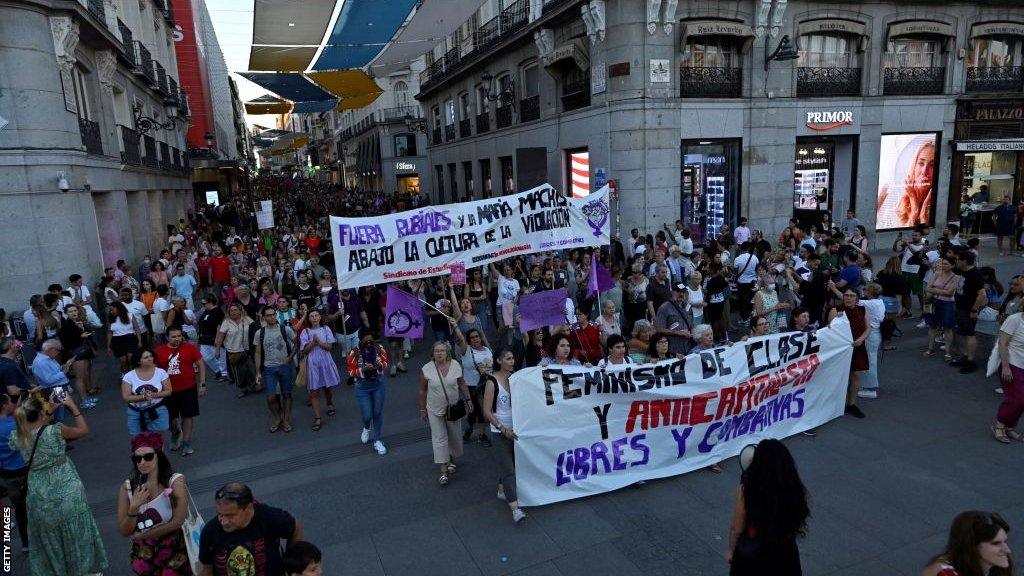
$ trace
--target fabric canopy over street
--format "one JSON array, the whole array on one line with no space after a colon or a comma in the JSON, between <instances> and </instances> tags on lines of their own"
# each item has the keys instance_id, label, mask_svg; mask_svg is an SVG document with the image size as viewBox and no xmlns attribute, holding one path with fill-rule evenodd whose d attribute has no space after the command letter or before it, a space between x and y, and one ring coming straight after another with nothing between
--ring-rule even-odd
<instances>
[{"instance_id":1,"label":"fabric canopy over street","mask_svg":"<svg viewBox=\"0 0 1024 576\"><path fill-rule=\"evenodd\" d=\"M245 103L245 109L248 114L258 115L259 114L285 114L291 112L293 107L292 103L271 95L264 95L249 101Z\"/></svg>"},{"instance_id":2,"label":"fabric canopy over street","mask_svg":"<svg viewBox=\"0 0 1024 576\"><path fill-rule=\"evenodd\" d=\"M372 103L383 91L370 76L361 70L334 70L336 71L314 72L308 73L307 77L317 84L341 99L339 109L356 109Z\"/></svg>"},{"instance_id":3,"label":"fabric canopy over street","mask_svg":"<svg viewBox=\"0 0 1024 576\"><path fill-rule=\"evenodd\" d=\"M292 112L297 114L302 113L318 113L327 112L333 109L338 105L339 101L338 99L331 99L317 102L296 102L293 107Z\"/></svg>"},{"instance_id":4,"label":"fabric canopy over street","mask_svg":"<svg viewBox=\"0 0 1024 576\"><path fill-rule=\"evenodd\" d=\"M376 100L383 91L370 76L361 70L334 70L330 71L312 72L306 74L294 72L285 73L243 72L239 74L265 89L295 103L296 111L322 112L334 109L356 109L367 105Z\"/></svg>"},{"instance_id":5,"label":"fabric canopy over street","mask_svg":"<svg viewBox=\"0 0 1024 576\"><path fill-rule=\"evenodd\" d=\"M480 7L480 0L424 0L394 37L369 65L370 70L377 76L402 68L407 68L409 63L457 30Z\"/></svg>"},{"instance_id":6,"label":"fabric canopy over street","mask_svg":"<svg viewBox=\"0 0 1024 576\"><path fill-rule=\"evenodd\" d=\"M285 99L295 102L305 102L329 100L336 97L332 94L325 91L300 73L247 72L239 72L241 76L253 82L263 88Z\"/></svg>"},{"instance_id":7,"label":"fabric canopy over street","mask_svg":"<svg viewBox=\"0 0 1024 576\"><path fill-rule=\"evenodd\" d=\"M417 3L417 0L342 0L343 4L334 26L320 56L312 66L312 70L326 70L352 68L359 68L365 66L389 43L406 20Z\"/></svg>"},{"instance_id":8,"label":"fabric canopy over street","mask_svg":"<svg viewBox=\"0 0 1024 576\"><path fill-rule=\"evenodd\" d=\"M253 32L249 69L257 71L297 71L305 70L314 57L326 32L336 5L336 0L255 0L254 7Z\"/></svg>"}]
</instances>

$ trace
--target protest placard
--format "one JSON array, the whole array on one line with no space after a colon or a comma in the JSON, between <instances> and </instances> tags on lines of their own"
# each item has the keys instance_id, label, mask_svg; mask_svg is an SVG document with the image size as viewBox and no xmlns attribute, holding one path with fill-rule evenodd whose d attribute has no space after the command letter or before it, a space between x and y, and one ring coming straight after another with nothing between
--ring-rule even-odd
<instances>
[{"instance_id":1,"label":"protest placard","mask_svg":"<svg viewBox=\"0 0 1024 576\"><path fill-rule=\"evenodd\" d=\"M676 359L648 365L631 364L605 369L553 365L524 369L512 375L511 386L514 428L519 438L515 445L517 489L520 506L535 506L601 493L646 480L670 476L700 469L738 454L744 446L769 438L780 439L821 425L843 414L852 352L852 337L847 319L839 318L828 327L811 333L791 332L755 338Z\"/></svg>"}]
</instances>

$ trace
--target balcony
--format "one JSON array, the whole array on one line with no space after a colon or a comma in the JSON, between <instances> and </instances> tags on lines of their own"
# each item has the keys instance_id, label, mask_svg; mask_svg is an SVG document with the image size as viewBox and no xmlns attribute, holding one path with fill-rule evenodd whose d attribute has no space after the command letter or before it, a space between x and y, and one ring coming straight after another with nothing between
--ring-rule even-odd
<instances>
[{"instance_id":1,"label":"balcony","mask_svg":"<svg viewBox=\"0 0 1024 576\"><path fill-rule=\"evenodd\" d=\"M685 66L680 68L680 97L707 98L737 98L742 96L742 69L737 67L693 67Z\"/></svg>"},{"instance_id":2,"label":"balcony","mask_svg":"<svg viewBox=\"0 0 1024 576\"><path fill-rule=\"evenodd\" d=\"M134 42L132 33L125 23L118 19L117 22L118 28L122 41L123 51L127 60L132 67L136 67L138 64L135 52Z\"/></svg>"},{"instance_id":3,"label":"balcony","mask_svg":"<svg viewBox=\"0 0 1024 576\"><path fill-rule=\"evenodd\" d=\"M512 106L500 106L496 108L495 115L497 129L505 128L512 125Z\"/></svg>"},{"instance_id":4,"label":"balcony","mask_svg":"<svg viewBox=\"0 0 1024 576\"><path fill-rule=\"evenodd\" d=\"M80 117L78 118L82 143L88 153L103 155L102 142L99 125L97 122Z\"/></svg>"},{"instance_id":5,"label":"balcony","mask_svg":"<svg viewBox=\"0 0 1024 576\"><path fill-rule=\"evenodd\" d=\"M448 142L454 141L456 137L456 128L455 124L449 124L444 127L445 136L445 140Z\"/></svg>"},{"instance_id":6,"label":"balcony","mask_svg":"<svg viewBox=\"0 0 1024 576\"><path fill-rule=\"evenodd\" d=\"M540 116L539 103L539 95L534 95L520 100L519 107L520 115L520 122L527 122L538 119Z\"/></svg>"},{"instance_id":7,"label":"balcony","mask_svg":"<svg viewBox=\"0 0 1024 576\"><path fill-rule=\"evenodd\" d=\"M165 68L158 62L154 62L154 64L156 75L156 86L159 91L165 95L169 94L168 83L168 79Z\"/></svg>"},{"instance_id":8,"label":"balcony","mask_svg":"<svg viewBox=\"0 0 1024 576\"><path fill-rule=\"evenodd\" d=\"M416 118L420 118L420 112L418 107L414 106L398 106L400 107L387 108L383 109L383 119L387 121L394 120L404 120L407 115Z\"/></svg>"},{"instance_id":9,"label":"balcony","mask_svg":"<svg viewBox=\"0 0 1024 576\"><path fill-rule=\"evenodd\" d=\"M156 151L157 149L155 140L152 136L144 135L143 138L144 152L143 165L150 168L157 168L159 164Z\"/></svg>"},{"instance_id":10,"label":"balcony","mask_svg":"<svg viewBox=\"0 0 1024 576\"><path fill-rule=\"evenodd\" d=\"M455 47L444 54L443 59L438 62L443 62L443 69L448 70L453 68L460 62L460 48Z\"/></svg>"},{"instance_id":11,"label":"balcony","mask_svg":"<svg viewBox=\"0 0 1024 576\"><path fill-rule=\"evenodd\" d=\"M168 94L167 100L172 103L179 104L179 88L177 83L172 77L168 76L167 78Z\"/></svg>"},{"instance_id":12,"label":"balcony","mask_svg":"<svg viewBox=\"0 0 1024 576\"><path fill-rule=\"evenodd\" d=\"M122 164L134 166L140 166L142 162L140 147L140 135L136 130L123 126L119 126L121 135L122 148L121 157Z\"/></svg>"},{"instance_id":13,"label":"balcony","mask_svg":"<svg viewBox=\"0 0 1024 576\"><path fill-rule=\"evenodd\" d=\"M1020 92L1024 83L1024 66L992 66L990 67L967 67L966 92Z\"/></svg>"},{"instance_id":14,"label":"balcony","mask_svg":"<svg viewBox=\"0 0 1024 576\"><path fill-rule=\"evenodd\" d=\"M518 0L502 11L500 17L500 34L503 36L512 34L524 28L528 22L529 4L531 0Z\"/></svg>"},{"instance_id":15,"label":"balcony","mask_svg":"<svg viewBox=\"0 0 1024 576\"><path fill-rule=\"evenodd\" d=\"M569 111L590 106L591 100L589 77L580 81L569 83L563 86L563 92L561 99L563 111Z\"/></svg>"},{"instance_id":16,"label":"balcony","mask_svg":"<svg viewBox=\"0 0 1024 576\"><path fill-rule=\"evenodd\" d=\"M433 129L432 134L432 140L433 144L437 145L442 143L442 131L440 127L438 127Z\"/></svg>"},{"instance_id":17,"label":"balcony","mask_svg":"<svg viewBox=\"0 0 1024 576\"><path fill-rule=\"evenodd\" d=\"M945 85L945 67L887 67L884 70L883 89L884 95L922 95L943 94Z\"/></svg>"},{"instance_id":18,"label":"balcony","mask_svg":"<svg viewBox=\"0 0 1024 576\"><path fill-rule=\"evenodd\" d=\"M485 51L497 43L500 38L500 17L495 17L482 25L474 31L473 42L477 52Z\"/></svg>"},{"instance_id":19,"label":"balcony","mask_svg":"<svg viewBox=\"0 0 1024 576\"><path fill-rule=\"evenodd\" d=\"M179 116L186 118L190 117L190 110L188 104L188 99L186 94L182 89L178 94Z\"/></svg>"},{"instance_id":20,"label":"balcony","mask_svg":"<svg viewBox=\"0 0 1024 576\"><path fill-rule=\"evenodd\" d=\"M489 113L485 111L481 113L476 116L476 133L479 135L490 131L490 126Z\"/></svg>"},{"instance_id":21,"label":"balcony","mask_svg":"<svg viewBox=\"0 0 1024 576\"><path fill-rule=\"evenodd\" d=\"M139 71L149 81L151 85L156 85L157 81L152 58L149 50L143 45L141 41L136 40L135 42L137 49Z\"/></svg>"},{"instance_id":22,"label":"balcony","mask_svg":"<svg viewBox=\"0 0 1024 576\"><path fill-rule=\"evenodd\" d=\"M102 23L106 24L106 18L104 2L103 0L88 0L87 5L88 10Z\"/></svg>"},{"instance_id":23,"label":"balcony","mask_svg":"<svg viewBox=\"0 0 1024 576\"><path fill-rule=\"evenodd\" d=\"M162 170L170 171L172 168L170 156L170 149L168 144L162 142L159 143L160 155L159 165Z\"/></svg>"},{"instance_id":24,"label":"balcony","mask_svg":"<svg viewBox=\"0 0 1024 576\"><path fill-rule=\"evenodd\" d=\"M468 118L464 118L459 121L459 137L464 138L471 136L471 122Z\"/></svg>"},{"instance_id":25,"label":"balcony","mask_svg":"<svg viewBox=\"0 0 1024 576\"><path fill-rule=\"evenodd\" d=\"M854 96L861 95L861 68L832 67L824 68L799 67L797 79L797 95L803 97Z\"/></svg>"},{"instance_id":26,"label":"balcony","mask_svg":"<svg viewBox=\"0 0 1024 576\"><path fill-rule=\"evenodd\" d=\"M542 15L546 15L560 7L561 5L566 4L573 0L544 0L542 11Z\"/></svg>"}]
</instances>

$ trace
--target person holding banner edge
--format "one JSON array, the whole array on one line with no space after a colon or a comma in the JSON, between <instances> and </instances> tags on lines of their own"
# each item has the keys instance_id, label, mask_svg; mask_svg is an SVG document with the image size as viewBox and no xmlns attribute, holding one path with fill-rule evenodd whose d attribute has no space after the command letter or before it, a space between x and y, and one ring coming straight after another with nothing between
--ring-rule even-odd
<instances>
[{"instance_id":1,"label":"person holding banner edge","mask_svg":"<svg viewBox=\"0 0 1024 576\"><path fill-rule=\"evenodd\" d=\"M869 362L865 342L870 334L870 328L867 318L865 309L859 305L859 296L855 288L847 287L842 293L842 304L837 305L830 309L828 320L830 324L838 316L845 315L850 323L851 332L854 337L853 345L854 351L851 363L845 413L858 418L865 418L863 411L856 405L860 382L860 373L869 370ZM830 281L829 285L831 289L836 290L834 283Z\"/></svg>"},{"instance_id":2,"label":"person holding banner edge","mask_svg":"<svg viewBox=\"0 0 1024 576\"><path fill-rule=\"evenodd\" d=\"M455 458L461 457L463 450L461 429L464 416L460 416L458 404L462 403L466 413L471 413L473 409L469 391L464 380L461 366L452 360L452 352L448 342L435 342L432 348L432 359L421 368L419 387L419 411L421 419L430 425L434 462L439 466L440 474L438 480L443 487L449 483L450 476L456 469Z\"/></svg>"}]
</instances>

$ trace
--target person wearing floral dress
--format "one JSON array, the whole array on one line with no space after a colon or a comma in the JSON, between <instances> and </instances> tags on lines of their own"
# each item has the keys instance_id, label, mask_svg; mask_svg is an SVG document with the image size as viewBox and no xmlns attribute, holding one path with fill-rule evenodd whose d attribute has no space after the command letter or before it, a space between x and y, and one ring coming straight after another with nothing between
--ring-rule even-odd
<instances>
[{"instance_id":1,"label":"person wearing floral dress","mask_svg":"<svg viewBox=\"0 0 1024 576\"><path fill-rule=\"evenodd\" d=\"M119 533L131 539L131 567L136 576L190 576L192 572L182 529L188 510L188 493L184 476L174 473L164 450L163 436L158 432L148 431L133 436L131 440L133 471L119 489L117 517Z\"/></svg>"},{"instance_id":2,"label":"person wearing floral dress","mask_svg":"<svg viewBox=\"0 0 1024 576\"><path fill-rule=\"evenodd\" d=\"M51 416L56 407L37 393L22 401L15 412L17 427L10 435L10 446L20 452L29 464L27 503L30 549L29 555L30 573L34 576L80 576L102 572L107 566L106 552L94 518L89 508L83 485L75 467L66 454L66 441L81 438L88 434L88 426L79 408L68 394L61 402L74 421L73 425L54 423Z\"/></svg>"},{"instance_id":3,"label":"person wearing floral dress","mask_svg":"<svg viewBox=\"0 0 1024 576\"><path fill-rule=\"evenodd\" d=\"M313 310L307 314L307 324L300 334L300 348L305 357L307 381L307 386L310 396L314 418L313 431L320 431L322 424L320 409L320 390L322 389L326 397L328 415L332 417L335 413L332 388L340 384L340 376L336 365L330 352L335 342L333 330L322 324L322 314L317 310Z\"/></svg>"}]
</instances>

